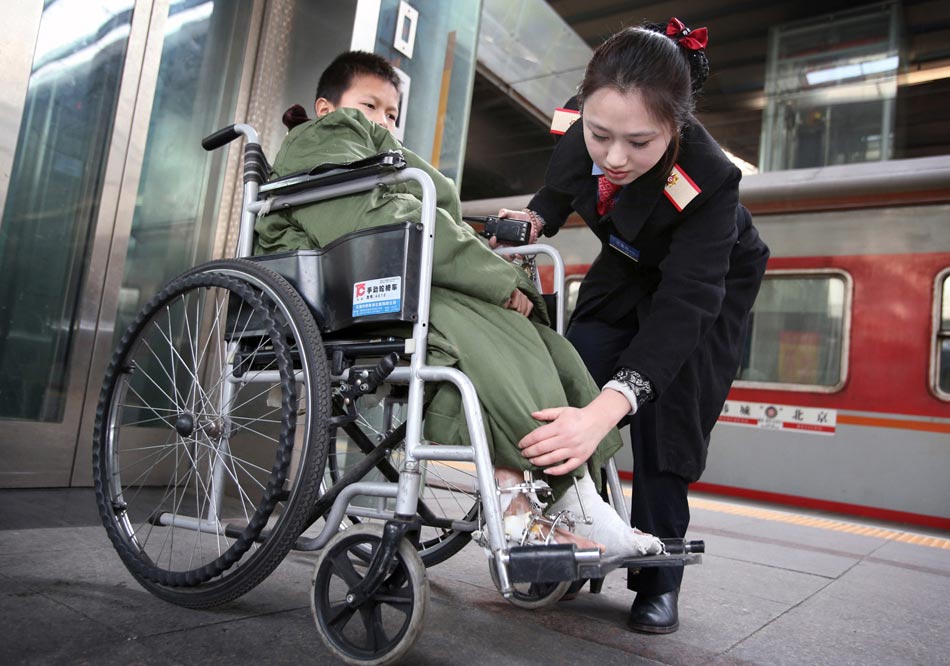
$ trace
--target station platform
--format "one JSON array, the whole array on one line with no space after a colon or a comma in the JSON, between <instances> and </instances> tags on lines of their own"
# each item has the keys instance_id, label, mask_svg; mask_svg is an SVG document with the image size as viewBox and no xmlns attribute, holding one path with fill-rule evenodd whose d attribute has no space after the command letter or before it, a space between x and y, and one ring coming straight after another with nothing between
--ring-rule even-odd
<instances>
[{"instance_id":1,"label":"station platform","mask_svg":"<svg viewBox=\"0 0 950 666\"><path fill-rule=\"evenodd\" d=\"M509 604L494 590L482 550L471 544L449 561L428 570L432 594L424 632L404 664L540 665L575 664L770 666L950 664L950 534L918 531L695 494L691 496L692 522L688 538L706 540L704 563L687 568L680 600L680 631L661 637L628 632L624 623L634 594L626 590L624 571L612 572L598 596L585 591L549 609L529 612ZM164 603L143 590L126 571L101 528L92 489L0 490L0 664L89 665L334 664L318 637L310 615L308 592L315 554L292 553L264 583L240 599L215 610L193 611Z\"/></svg>"}]
</instances>

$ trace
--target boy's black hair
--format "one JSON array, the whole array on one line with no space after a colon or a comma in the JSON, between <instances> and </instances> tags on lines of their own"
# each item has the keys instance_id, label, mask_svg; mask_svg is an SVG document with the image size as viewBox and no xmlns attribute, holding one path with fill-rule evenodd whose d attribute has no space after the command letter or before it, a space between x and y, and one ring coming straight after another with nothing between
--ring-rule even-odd
<instances>
[{"instance_id":1,"label":"boy's black hair","mask_svg":"<svg viewBox=\"0 0 950 666\"><path fill-rule=\"evenodd\" d=\"M342 96L350 87L354 78L363 75L376 76L391 83L398 92L400 88L400 80L393 66L385 59L379 55L363 51L349 51L337 56L329 66L323 72L318 83L315 99L324 98L334 105L338 105Z\"/></svg>"}]
</instances>

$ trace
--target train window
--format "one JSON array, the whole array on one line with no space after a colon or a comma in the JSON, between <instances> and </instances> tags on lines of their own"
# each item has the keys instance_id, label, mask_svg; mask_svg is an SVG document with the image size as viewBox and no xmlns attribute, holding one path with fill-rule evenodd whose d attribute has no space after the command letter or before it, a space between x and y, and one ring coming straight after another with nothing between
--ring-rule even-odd
<instances>
[{"instance_id":1,"label":"train window","mask_svg":"<svg viewBox=\"0 0 950 666\"><path fill-rule=\"evenodd\" d=\"M737 379L737 386L820 392L835 392L843 386L847 373L848 347L852 285L851 277L842 271L817 270L813 271L771 271L767 273L753 308Z\"/></svg>"},{"instance_id":2,"label":"train window","mask_svg":"<svg viewBox=\"0 0 950 666\"><path fill-rule=\"evenodd\" d=\"M937 396L945 400L950 400L950 267L937 276L935 285L934 350L931 363L933 380L932 386Z\"/></svg>"}]
</instances>

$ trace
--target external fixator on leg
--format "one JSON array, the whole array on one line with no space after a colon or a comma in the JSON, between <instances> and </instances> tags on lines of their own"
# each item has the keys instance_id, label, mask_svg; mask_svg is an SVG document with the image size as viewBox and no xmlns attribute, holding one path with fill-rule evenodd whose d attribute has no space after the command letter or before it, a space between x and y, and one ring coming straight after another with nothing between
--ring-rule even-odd
<instances>
[{"instance_id":1,"label":"external fixator on leg","mask_svg":"<svg viewBox=\"0 0 950 666\"><path fill-rule=\"evenodd\" d=\"M575 525L573 513L566 510L545 514L544 507L553 500L553 491L546 482L536 479L530 471L525 471L523 483L498 488L504 522L506 540L513 545L546 545L555 542L556 532L573 532Z\"/></svg>"}]
</instances>

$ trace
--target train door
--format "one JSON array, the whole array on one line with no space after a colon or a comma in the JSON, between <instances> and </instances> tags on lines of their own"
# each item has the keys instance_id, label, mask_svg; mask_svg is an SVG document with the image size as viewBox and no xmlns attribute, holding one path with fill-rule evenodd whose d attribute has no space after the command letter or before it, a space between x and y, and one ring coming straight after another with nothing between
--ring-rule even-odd
<instances>
[{"instance_id":1,"label":"train door","mask_svg":"<svg viewBox=\"0 0 950 666\"><path fill-rule=\"evenodd\" d=\"M226 158L195 153L197 139L210 128L232 121L241 85L249 85L244 65L251 16L262 3L207 0L33 0L0 9L7 39L0 60L5 96L0 115L0 187L0 417L3 427L0 487L79 486L89 475L88 443L99 385L118 328L144 293L167 274L211 255L218 226L218 209ZM146 174L150 185L148 192L139 187Z\"/></svg>"}]
</instances>

